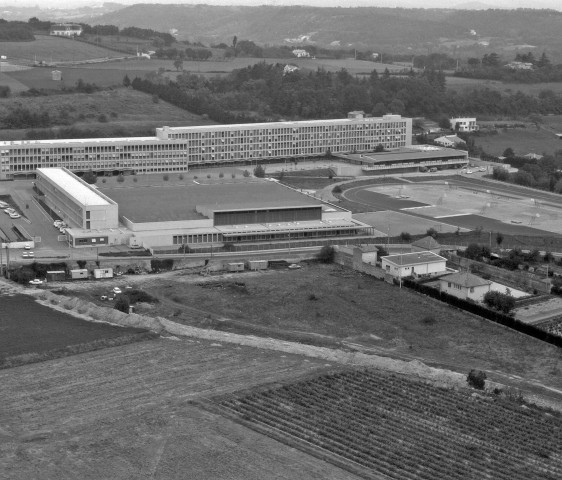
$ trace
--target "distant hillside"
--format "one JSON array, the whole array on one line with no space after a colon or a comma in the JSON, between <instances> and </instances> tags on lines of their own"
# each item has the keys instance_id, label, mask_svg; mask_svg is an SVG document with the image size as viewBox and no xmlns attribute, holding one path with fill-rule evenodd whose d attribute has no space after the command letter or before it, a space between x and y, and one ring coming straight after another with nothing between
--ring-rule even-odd
<instances>
[{"instance_id":1,"label":"distant hillside","mask_svg":"<svg viewBox=\"0 0 562 480\"><path fill-rule=\"evenodd\" d=\"M527 44L554 49L562 47L562 13L550 10L467 10L445 9L355 8L326 8L295 6L291 7L260 6L256 7L193 5L155 5L139 4L110 13L96 19L100 24L112 24L120 27L133 26L165 31L177 29L178 38L194 41L229 43L234 35L241 39L249 39L262 44L274 44L287 43L287 39L307 39L320 45L328 45L338 41L341 46L353 45L376 48L400 46L404 50L424 50L430 42L434 48L445 39L463 39L491 37L501 46L505 44ZM477 37L470 34L471 29L476 32Z\"/></svg>"}]
</instances>

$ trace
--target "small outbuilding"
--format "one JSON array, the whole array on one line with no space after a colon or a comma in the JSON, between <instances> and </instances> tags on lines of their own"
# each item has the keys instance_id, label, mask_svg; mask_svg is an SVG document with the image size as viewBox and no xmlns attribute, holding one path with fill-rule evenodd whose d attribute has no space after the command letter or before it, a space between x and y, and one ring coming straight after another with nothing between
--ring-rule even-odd
<instances>
[{"instance_id":1,"label":"small outbuilding","mask_svg":"<svg viewBox=\"0 0 562 480\"><path fill-rule=\"evenodd\" d=\"M388 274L395 278L402 278L410 276L431 276L446 272L446 258L440 256L432 252L419 252L386 256L381 258L381 264L384 271Z\"/></svg>"},{"instance_id":2,"label":"small outbuilding","mask_svg":"<svg viewBox=\"0 0 562 480\"><path fill-rule=\"evenodd\" d=\"M429 251L439 255L441 250L441 245L431 236L427 236L414 242L411 245L412 252L424 252Z\"/></svg>"},{"instance_id":3,"label":"small outbuilding","mask_svg":"<svg viewBox=\"0 0 562 480\"><path fill-rule=\"evenodd\" d=\"M63 269L58 271L47 271L46 274L46 279L48 282L51 281L64 281L66 278L66 273Z\"/></svg>"},{"instance_id":4,"label":"small outbuilding","mask_svg":"<svg viewBox=\"0 0 562 480\"><path fill-rule=\"evenodd\" d=\"M441 291L459 298L466 299L470 299L478 302L482 302L484 297L491 289L492 282L477 276L469 272L460 272L440 277L439 282Z\"/></svg>"},{"instance_id":5,"label":"small outbuilding","mask_svg":"<svg viewBox=\"0 0 562 480\"><path fill-rule=\"evenodd\" d=\"M246 263L248 270L254 270L252 271L261 270L266 270L268 267L268 261L266 260L248 260Z\"/></svg>"},{"instance_id":6,"label":"small outbuilding","mask_svg":"<svg viewBox=\"0 0 562 480\"><path fill-rule=\"evenodd\" d=\"M113 278L114 274L113 273L113 268L98 268L93 270L94 278L97 279L109 278Z\"/></svg>"},{"instance_id":7,"label":"small outbuilding","mask_svg":"<svg viewBox=\"0 0 562 480\"><path fill-rule=\"evenodd\" d=\"M84 279L88 279L89 275L88 274L88 270L86 269L77 269L73 270L70 270L71 279L73 280Z\"/></svg>"},{"instance_id":8,"label":"small outbuilding","mask_svg":"<svg viewBox=\"0 0 562 480\"><path fill-rule=\"evenodd\" d=\"M227 268L228 272L237 272L244 271L245 266L243 262L238 262L234 263L228 263Z\"/></svg>"}]
</instances>

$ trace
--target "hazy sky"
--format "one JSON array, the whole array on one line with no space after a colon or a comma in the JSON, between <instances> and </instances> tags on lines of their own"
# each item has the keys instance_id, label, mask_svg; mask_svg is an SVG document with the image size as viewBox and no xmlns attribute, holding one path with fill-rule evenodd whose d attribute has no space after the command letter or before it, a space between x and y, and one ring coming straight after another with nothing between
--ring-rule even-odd
<instances>
[{"instance_id":1,"label":"hazy sky","mask_svg":"<svg viewBox=\"0 0 562 480\"><path fill-rule=\"evenodd\" d=\"M418 8L422 7L429 8L450 8L451 6L477 4L492 8L547 8L562 10L561 0L535 0L531 2L527 0L425 0L421 2L417 0L143 0L108 0L114 2L128 5L137 3L154 4L201 4L224 5L303 5L326 6L366 6L403 7ZM52 7L57 8L69 8L77 6L90 6L101 5L104 1L80 0L0 0L0 7L11 6L33 6L38 5L44 8Z\"/></svg>"}]
</instances>

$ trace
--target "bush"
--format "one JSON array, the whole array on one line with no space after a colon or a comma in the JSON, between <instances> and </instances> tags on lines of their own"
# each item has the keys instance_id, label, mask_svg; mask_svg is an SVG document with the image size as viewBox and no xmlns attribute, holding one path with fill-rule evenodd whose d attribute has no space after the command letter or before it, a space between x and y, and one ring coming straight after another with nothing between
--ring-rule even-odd
<instances>
[{"instance_id":1,"label":"bush","mask_svg":"<svg viewBox=\"0 0 562 480\"><path fill-rule=\"evenodd\" d=\"M248 170L244 170L243 175L243 177L250 177L250 172Z\"/></svg>"},{"instance_id":2,"label":"bush","mask_svg":"<svg viewBox=\"0 0 562 480\"><path fill-rule=\"evenodd\" d=\"M254 170L254 176L258 178L264 178L265 176L265 170L261 165L257 165L257 166Z\"/></svg>"},{"instance_id":3,"label":"bush","mask_svg":"<svg viewBox=\"0 0 562 480\"><path fill-rule=\"evenodd\" d=\"M431 227L426 231L426 235L431 236L431 237L436 238L438 234L437 230L435 228Z\"/></svg>"},{"instance_id":4,"label":"bush","mask_svg":"<svg viewBox=\"0 0 562 480\"><path fill-rule=\"evenodd\" d=\"M117 182L122 183L125 181L124 175L120 174L117 177Z\"/></svg>"},{"instance_id":5,"label":"bush","mask_svg":"<svg viewBox=\"0 0 562 480\"><path fill-rule=\"evenodd\" d=\"M482 371L479 371L472 369L467 376L467 382L471 387L479 390L483 390L485 386L485 381L487 377L486 373Z\"/></svg>"},{"instance_id":6,"label":"bush","mask_svg":"<svg viewBox=\"0 0 562 480\"><path fill-rule=\"evenodd\" d=\"M98 117L98 122L103 123L107 123L108 121L108 119L106 115L104 114L100 114Z\"/></svg>"},{"instance_id":7,"label":"bush","mask_svg":"<svg viewBox=\"0 0 562 480\"><path fill-rule=\"evenodd\" d=\"M115 309L124 313L129 313L129 309L130 305L129 297L125 295L119 295L115 303L114 308Z\"/></svg>"},{"instance_id":8,"label":"bush","mask_svg":"<svg viewBox=\"0 0 562 480\"><path fill-rule=\"evenodd\" d=\"M134 304L139 302L148 303L152 304L159 303L159 299L153 296L142 290L135 289L126 291L126 296L128 297L130 304Z\"/></svg>"},{"instance_id":9,"label":"bush","mask_svg":"<svg viewBox=\"0 0 562 480\"><path fill-rule=\"evenodd\" d=\"M79 268L80 269L84 269L87 263L87 261L85 260L77 260L77 262L76 262Z\"/></svg>"},{"instance_id":10,"label":"bush","mask_svg":"<svg viewBox=\"0 0 562 480\"><path fill-rule=\"evenodd\" d=\"M222 172L219 173L219 178L224 178L224 173Z\"/></svg>"},{"instance_id":11,"label":"bush","mask_svg":"<svg viewBox=\"0 0 562 480\"><path fill-rule=\"evenodd\" d=\"M410 242L412 238L410 233L406 232L401 232L400 237L403 241L408 242Z\"/></svg>"},{"instance_id":12,"label":"bush","mask_svg":"<svg viewBox=\"0 0 562 480\"><path fill-rule=\"evenodd\" d=\"M97 176L92 170L88 170L90 171L85 172L82 178L86 183L91 184L95 184L97 181Z\"/></svg>"},{"instance_id":13,"label":"bush","mask_svg":"<svg viewBox=\"0 0 562 480\"><path fill-rule=\"evenodd\" d=\"M328 245L322 247L321 251L318 253L317 258L320 262L325 263L333 263L335 256L335 251L333 247Z\"/></svg>"},{"instance_id":14,"label":"bush","mask_svg":"<svg viewBox=\"0 0 562 480\"><path fill-rule=\"evenodd\" d=\"M515 301L514 297L508 294L504 294L500 292L494 291L488 291L484 296L484 303L488 306L495 309L500 311L506 314L510 312L515 306Z\"/></svg>"},{"instance_id":15,"label":"bush","mask_svg":"<svg viewBox=\"0 0 562 480\"><path fill-rule=\"evenodd\" d=\"M333 193L336 194L341 194L343 191L341 186L340 185L336 185L332 190Z\"/></svg>"},{"instance_id":16,"label":"bush","mask_svg":"<svg viewBox=\"0 0 562 480\"><path fill-rule=\"evenodd\" d=\"M162 259L164 260L156 259L151 259L151 270L155 272L157 272L163 270L171 270L173 266L173 259Z\"/></svg>"},{"instance_id":17,"label":"bush","mask_svg":"<svg viewBox=\"0 0 562 480\"><path fill-rule=\"evenodd\" d=\"M170 180L169 179L169 175L168 174L164 174L163 176L163 180L166 181Z\"/></svg>"}]
</instances>

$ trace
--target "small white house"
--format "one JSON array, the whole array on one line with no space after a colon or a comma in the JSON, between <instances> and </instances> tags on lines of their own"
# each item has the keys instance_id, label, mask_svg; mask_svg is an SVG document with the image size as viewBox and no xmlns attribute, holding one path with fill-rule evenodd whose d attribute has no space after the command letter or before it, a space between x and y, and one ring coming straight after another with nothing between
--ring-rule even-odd
<instances>
[{"instance_id":1,"label":"small white house","mask_svg":"<svg viewBox=\"0 0 562 480\"><path fill-rule=\"evenodd\" d=\"M441 291L462 299L470 299L478 302L482 302L485 294L490 291L492 282L481 278L468 272L461 272L444 276L439 279L440 287Z\"/></svg>"},{"instance_id":2,"label":"small white house","mask_svg":"<svg viewBox=\"0 0 562 480\"><path fill-rule=\"evenodd\" d=\"M450 120L451 128L457 131L462 132L470 132L479 130L479 126L476 123L476 118L459 117L457 118L451 118Z\"/></svg>"},{"instance_id":3,"label":"small white house","mask_svg":"<svg viewBox=\"0 0 562 480\"><path fill-rule=\"evenodd\" d=\"M440 256L430 251L418 252L386 256L381 258L381 265L383 270L387 273L396 278L402 278L410 276L429 276L446 272L446 258Z\"/></svg>"},{"instance_id":4,"label":"small white house","mask_svg":"<svg viewBox=\"0 0 562 480\"><path fill-rule=\"evenodd\" d=\"M306 58L310 57L310 56L309 52L303 49L293 49L292 52L297 58Z\"/></svg>"},{"instance_id":5,"label":"small white house","mask_svg":"<svg viewBox=\"0 0 562 480\"><path fill-rule=\"evenodd\" d=\"M442 136L435 139L434 142L435 143L442 146L450 148L454 148L465 141L456 135L448 135L446 136Z\"/></svg>"}]
</instances>

